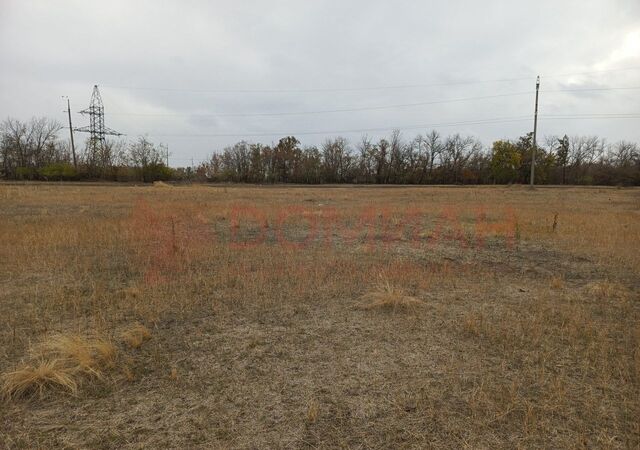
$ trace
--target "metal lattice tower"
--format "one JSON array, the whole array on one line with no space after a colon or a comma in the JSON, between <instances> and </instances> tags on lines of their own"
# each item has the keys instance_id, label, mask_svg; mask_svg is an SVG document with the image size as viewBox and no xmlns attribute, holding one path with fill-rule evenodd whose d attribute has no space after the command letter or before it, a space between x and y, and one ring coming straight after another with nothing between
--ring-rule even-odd
<instances>
[{"instance_id":1,"label":"metal lattice tower","mask_svg":"<svg viewBox=\"0 0 640 450\"><path fill-rule=\"evenodd\" d=\"M105 126L104 119L104 108L100 93L97 85L94 85L90 105L87 109L80 111L81 114L88 115L90 120L90 125L85 127L75 128L75 131L82 132L86 132L90 133L88 148L90 155L102 155L106 147L106 141L105 136L109 135L116 136L123 135Z\"/></svg>"}]
</instances>

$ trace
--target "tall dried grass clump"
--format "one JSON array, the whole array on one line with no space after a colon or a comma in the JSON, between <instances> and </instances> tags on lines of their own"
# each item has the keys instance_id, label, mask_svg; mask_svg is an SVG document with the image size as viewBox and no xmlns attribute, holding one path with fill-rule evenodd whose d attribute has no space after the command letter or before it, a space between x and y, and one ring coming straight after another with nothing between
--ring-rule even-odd
<instances>
[{"instance_id":1,"label":"tall dried grass clump","mask_svg":"<svg viewBox=\"0 0 640 450\"><path fill-rule=\"evenodd\" d=\"M56 335L32 349L32 355L38 358L57 358L64 361L68 361L69 365L73 366L75 371L83 372L90 375L101 376L101 370L115 367L117 354L117 348L110 342L101 338L89 339L75 335Z\"/></svg>"},{"instance_id":2,"label":"tall dried grass clump","mask_svg":"<svg viewBox=\"0 0 640 450\"><path fill-rule=\"evenodd\" d=\"M2 396L6 399L16 398L37 395L42 398L46 391L57 389L66 391L74 395L77 393L78 385L76 378L68 366L65 365L63 361L57 360L52 360L48 361L42 361L26 364L17 370L7 373L2 376L2 384L1 388Z\"/></svg>"},{"instance_id":3,"label":"tall dried grass clump","mask_svg":"<svg viewBox=\"0 0 640 450\"><path fill-rule=\"evenodd\" d=\"M388 280L383 280L378 283L375 290L364 294L360 299L359 308L367 310L376 309L385 309L395 311L399 309L405 310L422 306L424 303L415 297L407 295L405 291L401 288L390 284Z\"/></svg>"},{"instance_id":4,"label":"tall dried grass clump","mask_svg":"<svg viewBox=\"0 0 640 450\"><path fill-rule=\"evenodd\" d=\"M60 335L53 336L30 349L30 360L17 369L2 375L2 384L0 388L3 397L7 399L34 396L43 397L47 391L56 390L64 391L76 395L80 384L87 378L103 379L105 371L115 367L118 354L117 349L113 344L106 340L98 338L91 339L76 335Z\"/></svg>"}]
</instances>

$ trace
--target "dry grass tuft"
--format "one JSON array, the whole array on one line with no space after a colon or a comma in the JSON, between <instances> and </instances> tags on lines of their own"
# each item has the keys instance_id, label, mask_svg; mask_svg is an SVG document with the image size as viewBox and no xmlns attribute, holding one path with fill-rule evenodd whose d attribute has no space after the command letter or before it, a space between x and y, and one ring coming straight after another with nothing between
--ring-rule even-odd
<instances>
[{"instance_id":1,"label":"dry grass tuft","mask_svg":"<svg viewBox=\"0 0 640 450\"><path fill-rule=\"evenodd\" d=\"M54 335L31 350L31 354L35 358L57 359L64 362L69 369L74 373L82 373L98 377L102 377L102 370L106 368L112 368L116 365L117 349L113 344L103 339L87 339L81 336L75 335Z\"/></svg>"},{"instance_id":2,"label":"dry grass tuft","mask_svg":"<svg viewBox=\"0 0 640 450\"><path fill-rule=\"evenodd\" d=\"M43 361L37 362L33 364L27 364L20 368L12 372L7 373L2 376L2 385L1 389L2 395L5 399L12 399L36 395L43 397L44 393L50 390L63 390L75 395L78 389L78 384L76 380L76 375L64 361L55 360Z\"/></svg>"},{"instance_id":3,"label":"dry grass tuft","mask_svg":"<svg viewBox=\"0 0 640 450\"><path fill-rule=\"evenodd\" d=\"M131 301L132 300L137 300L141 298L142 298L142 292L139 288L135 287L128 287L119 291L119 294L122 299Z\"/></svg>"},{"instance_id":4,"label":"dry grass tuft","mask_svg":"<svg viewBox=\"0 0 640 450\"><path fill-rule=\"evenodd\" d=\"M75 395L82 380L88 377L102 379L106 370L115 367L117 358L117 348L111 343L102 339L89 339L75 335L65 335L59 334L49 338L31 349L30 354L32 361L26 363L17 370L4 374L2 378L2 395L6 398L16 398L37 395L41 397L49 390L62 390Z\"/></svg>"},{"instance_id":5,"label":"dry grass tuft","mask_svg":"<svg viewBox=\"0 0 640 450\"><path fill-rule=\"evenodd\" d=\"M135 381L135 374L134 372L129 365L124 365L122 368L122 373L127 381L131 382Z\"/></svg>"},{"instance_id":6,"label":"dry grass tuft","mask_svg":"<svg viewBox=\"0 0 640 450\"><path fill-rule=\"evenodd\" d=\"M317 420L319 415L319 405L317 400L316 399L312 399L309 403L307 409L307 422L311 424L316 423Z\"/></svg>"},{"instance_id":7,"label":"dry grass tuft","mask_svg":"<svg viewBox=\"0 0 640 450\"><path fill-rule=\"evenodd\" d=\"M115 368L118 354L117 348L110 342L102 340L98 340L93 342L93 349L99 362L101 363L103 367L110 369Z\"/></svg>"},{"instance_id":8,"label":"dry grass tuft","mask_svg":"<svg viewBox=\"0 0 640 450\"><path fill-rule=\"evenodd\" d=\"M588 293L600 299L611 300L620 300L624 301L628 299L629 295L629 290L624 286L618 283L607 281L600 281L598 282L594 282L587 285L587 289Z\"/></svg>"},{"instance_id":9,"label":"dry grass tuft","mask_svg":"<svg viewBox=\"0 0 640 450\"><path fill-rule=\"evenodd\" d=\"M137 324L129 329L124 331L121 336L125 344L130 347L136 349L140 348L143 343L151 338L151 333L148 328L141 324Z\"/></svg>"},{"instance_id":10,"label":"dry grass tuft","mask_svg":"<svg viewBox=\"0 0 640 450\"><path fill-rule=\"evenodd\" d=\"M160 181L154 181L153 184L154 187L159 188L173 188L173 186L167 183Z\"/></svg>"},{"instance_id":11,"label":"dry grass tuft","mask_svg":"<svg viewBox=\"0 0 640 450\"><path fill-rule=\"evenodd\" d=\"M387 280L379 284L376 290L368 293L361 297L362 302L358 306L362 309L390 309L394 311L398 309L406 309L418 307L425 305L422 301L412 296L407 295L403 289L391 285Z\"/></svg>"},{"instance_id":12,"label":"dry grass tuft","mask_svg":"<svg viewBox=\"0 0 640 450\"><path fill-rule=\"evenodd\" d=\"M467 314L464 318L462 323L462 327L464 332L467 336L477 337L481 335L483 330L484 322L484 317L482 313L478 312L473 312Z\"/></svg>"},{"instance_id":13,"label":"dry grass tuft","mask_svg":"<svg viewBox=\"0 0 640 450\"><path fill-rule=\"evenodd\" d=\"M564 277L555 275L550 279L550 287L555 290L560 290L564 288L565 286L565 282Z\"/></svg>"}]
</instances>

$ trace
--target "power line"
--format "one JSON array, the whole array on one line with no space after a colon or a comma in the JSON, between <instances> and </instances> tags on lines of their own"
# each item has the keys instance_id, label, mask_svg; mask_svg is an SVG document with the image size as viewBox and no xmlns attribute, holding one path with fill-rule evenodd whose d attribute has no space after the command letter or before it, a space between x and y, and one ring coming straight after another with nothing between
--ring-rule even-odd
<instances>
[{"instance_id":1,"label":"power line","mask_svg":"<svg viewBox=\"0 0 640 450\"><path fill-rule=\"evenodd\" d=\"M570 73L554 74L546 75L540 77L542 78L554 78L570 76L584 75L588 75L601 73L605 73L627 71L640 70L640 66L633 67L622 68L612 69L607 69L591 71L579 72Z\"/></svg>"},{"instance_id":2,"label":"power line","mask_svg":"<svg viewBox=\"0 0 640 450\"><path fill-rule=\"evenodd\" d=\"M509 82L529 80L531 77L520 77L522 78L501 79L451 82L445 82L422 84L411 84L380 86L364 87L336 88L294 88L286 89L282 88L268 89L199 89L179 88L157 87L116 86L114 85L101 85L104 87L114 89L129 90L152 91L180 92L201 93L298 93L331 92L366 91L408 89L426 87L439 87L446 86L465 85L504 82Z\"/></svg>"},{"instance_id":3,"label":"power line","mask_svg":"<svg viewBox=\"0 0 640 450\"><path fill-rule=\"evenodd\" d=\"M437 123L422 125L395 127L367 128L340 130L310 131L284 131L272 132L274 131L255 133L247 133L195 134L191 133L185 134L163 134L147 133L151 136L158 137L250 137L273 136L296 135L311 135L334 134L360 133L384 131L389 131L398 129L403 130L418 129L442 126L452 126L470 124L477 124L500 123L529 120L529 116L519 116L521 117L489 119L470 121L453 122Z\"/></svg>"},{"instance_id":4,"label":"power line","mask_svg":"<svg viewBox=\"0 0 640 450\"><path fill-rule=\"evenodd\" d=\"M544 120L579 120L602 119L610 120L621 119L636 119L640 118L640 114L636 115L632 115L610 116L596 116L598 115L590 116L539 116Z\"/></svg>"},{"instance_id":5,"label":"power line","mask_svg":"<svg viewBox=\"0 0 640 450\"><path fill-rule=\"evenodd\" d=\"M574 119L585 118L585 119L592 118L634 118L639 117L640 113L577 113L575 114L546 114L541 117L554 119L557 118L570 118Z\"/></svg>"},{"instance_id":6,"label":"power line","mask_svg":"<svg viewBox=\"0 0 640 450\"><path fill-rule=\"evenodd\" d=\"M119 89L124 90L153 91L180 92L205 93L287 93L335 92L391 90L421 88L426 87L435 87L479 84L524 81L529 81L535 79L535 75L530 75L525 77L505 78L459 81L413 84L405 84L381 86L357 87L304 88L283 88L261 89L200 89L161 87L133 86L102 85L103 88ZM634 67L590 71L559 74L554 74L542 76L548 78L555 78L567 76L584 75L625 71L640 70L640 66Z\"/></svg>"},{"instance_id":7,"label":"power line","mask_svg":"<svg viewBox=\"0 0 640 450\"><path fill-rule=\"evenodd\" d=\"M111 113L113 115L152 117L179 117L183 116L196 117L257 117L307 115L339 113L381 110L413 107L461 102L518 96L531 95L533 91L518 92L463 98L436 100L410 103L387 105L378 105L359 107L349 107L321 110L299 111L243 113L173 113ZM544 93L598 92L603 91L632 90L639 90L640 86L633 86L629 87L609 87L587 88L545 90Z\"/></svg>"},{"instance_id":8,"label":"power line","mask_svg":"<svg viewBox=\"0 0 640 450\"><path fill-rule=\"evenodd\" d=\"M544 90L545 93L555 93L570 92L574 92L607 91L630 90L636 90L640 89L640 86L630 86L628 87L608 87L586 88L563 89L551 90Z\"/></svg>"},{"instance_id":9,"label":"power line","mask_svg":"<svg viewBox=\"0 0 640 450\"><path fill-rule=\"evenodd\" d=\"M376 128L369 128L334 130L312 131L275 131L242 133L215 133L195 134L191 133L181 134L148 133L149 136L158 137L191 137L195 138L206 137L260 137L271 136L304 135L344 134L359 133L376 132L398 130L408 130L454 126L496 124L527 121L530 120L530 116L516 116L508 117L450 122L434 123L418 125L384 127ZM603 114L585 115L543 115L539 116L539 120L567 120L600 119L635 119L640 118L640 113L630 113L628 114L615 114L607 115Z\"/></svg>"},{"instance_id":10,"label":"power line","mask_svg":"<svg viewBox=\"0 0 640 450\"><path fill-rule=\"evenodd\" d=\"M381 105L361 107L349 107L333 109L308 111L284 112L246 113L224 113L202 114L178 113L155 114L135 113L116 113L112 115L145 116L160 117L189 116L202 117L234 117L277 116L304 115L362 111L391 109L409 107L460 102L487 99L526 95L530 95L532 91L526 91L522 92L518 92L483 96L441 100L389 105Z\"/></svg>"}]
</instances>

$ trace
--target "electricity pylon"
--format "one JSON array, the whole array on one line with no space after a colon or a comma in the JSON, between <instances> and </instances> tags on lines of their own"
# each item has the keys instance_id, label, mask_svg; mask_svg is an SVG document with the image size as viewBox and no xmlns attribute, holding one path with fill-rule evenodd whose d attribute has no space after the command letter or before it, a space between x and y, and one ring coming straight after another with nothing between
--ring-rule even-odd
<instances>
[{"instance_id":1,"label":"electricity pylon","mask_svg":"<svg viewBox=\"0 0 640 450\"><path fill-rule=\"evenodd\" d=\"M98 86L94 85L93 91L89 107L79 112L84 115L88 115L90 122L89 126L75 128L75 131L82 132L86 132L90 133L88 145L88 155L90 160L94 161L101 158L105 151L106 147L106 140L105 136L109 135L114 136L121 136L122 134L105 126L104 119L104 108Z\"/></svg>"}]
</instances>

